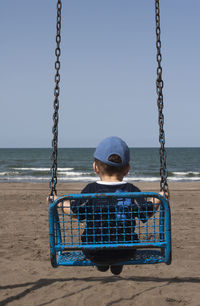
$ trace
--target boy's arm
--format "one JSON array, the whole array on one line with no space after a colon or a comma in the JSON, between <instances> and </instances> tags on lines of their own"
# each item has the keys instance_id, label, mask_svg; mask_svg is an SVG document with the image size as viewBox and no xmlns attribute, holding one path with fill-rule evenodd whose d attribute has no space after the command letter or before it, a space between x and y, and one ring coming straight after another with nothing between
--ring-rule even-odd
<instances>
[{"instance_id":1,"label":"boy's arm","mask_svg":"<svg viewBox=\"0 0 200 306\"><path fill-rule=\"evenodd\" d=\"M58 203L57 207L62 208L63 208L63 212L68 215L70 215L74 218L78 218L81 221L85 219L86 210L85 210L86 208L84 204L88 203L87 202L87 201L83 203L80 201L76 202L78 201L74 200L70 202L69 200L66 200L59 203ZM54 200L58 199L60 197L58 196L53 196ZM49 203L49 198L47 198L47 203ZM52 198L53 197L50 197L50 201Z\"/></svg>"},{"instance_id":2,"label":"boy's arm","mask_svg":"<svg viewBox=\"0 0 200 306\"><path fill-rule=\"evenodd\" d=\"M134 200L136 200L135 203L137 206L136 213L136 217L139 217L140 219L143 223L147 222L148 218L152 217L156 211L157 211L159 207L161 202L158 198L152 198L154 197L150 198L146 202L145 198L139 198ZM163 196L164 194L163 192L159 193L159 194Z\"/></svg>"},{"instance_id":3,"label":"boy's arm","mask_svg":"<svg viewBox=\"0 0 200 306\"><path fill-rule=\"evenodd\" d=\"M150 200L148 200L154 204L154 207L156 211L157 211L160 205L158 205L162 202L157 198L150 198ZM164 192L161 192L159 193L160 195L165 197L165 196Z\"/></svg>"},{"instance_id":4,"label":"boy's arm","mask_svg":"<svg viewBox=\"0 0 200 306\"><path fill-rule=\"evenodd\" d=\"M155 210L157 211L159 207L160 201L158 198L153 198L153 197L149 199L149 203L150 201L153 205Z\"/></svg>"},{"instance_id":5,"label":"boy's arm","mask_svg":"<svg viewBox=\"0 0 200 306\"><path fill-rule=\"evenodd\" d=\"M71 212L70 205L70 201L69 200L65 200L65 201L58 203L58 205L57 206L62 208L64 213L66 214L70 214Z\"/></svg>"}]
</instances>

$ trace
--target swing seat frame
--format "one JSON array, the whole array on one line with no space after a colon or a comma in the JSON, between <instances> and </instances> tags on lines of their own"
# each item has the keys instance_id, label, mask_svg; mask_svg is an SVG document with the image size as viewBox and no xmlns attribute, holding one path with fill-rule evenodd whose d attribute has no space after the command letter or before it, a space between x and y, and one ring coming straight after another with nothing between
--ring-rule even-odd
<instances>
[{"instance_id":1,"label":"swing seat frame","mask_svg":"<svg viewBox=\"0 0 200 306\"><path fill-rule=\"evenodd\" d=\"M96 194L69 194L61 197L49 204L49 235L51 263L53 267L62 266L95 266L97 264L86 257L82 251L85 250L105 250L129 249L137 250L133 257L126 260L115 262L114 265L131 265L164 263L168 265L171 263L171 218L169 201L164 197L159 194L151 192L138 192L136 193L118 193ZM122 241L117 238L113 241L113 236L112 231L115 231L115 238L118 230L116 223L113 225L113 221L110 217L110 213L101 212L97 221L95 213L85 211L83 217L82 215L74 217L73 213L66 214L63 209L63 201L95 201L107 203L108 207L114 201L125 201L130 198L133 201L141 198L147 199L151 198L160 200L158 212L154 207L150 217L144 223L144 211L143 215L139 212L134 216L136 223L131 228L131 239L126 240L126 235L121 226L121 233ZM85 221L90 219L90 225L93 221L92 243L89 235L86 234L84 243L81 241L84 230L87 226ZM109 229L106 242L102 233L105 228L104 221ZM95 228L96 222L101 222L101 233L97 234ZM137 233L138 239L134 238ZM117 211L114 218L117 218Z\"/></svg>"}]
</instances>

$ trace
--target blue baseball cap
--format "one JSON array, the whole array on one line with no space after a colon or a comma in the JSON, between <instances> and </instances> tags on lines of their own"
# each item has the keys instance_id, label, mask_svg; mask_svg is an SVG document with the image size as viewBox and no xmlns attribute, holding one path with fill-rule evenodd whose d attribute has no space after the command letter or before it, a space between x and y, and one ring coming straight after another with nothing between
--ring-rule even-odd
<instances>
[{"instance_id":1,"label":"blue baseball cap","mask_svg":"<svg viewBox=\"0 0 200 306\"><path fill-rule=\"evenodd\" d=\"M104 140L100 142L96 149L94 153L94 158L95 158L108 165L115 166L115 167L124 166L128 164L129 164L130 158L130 153L129 149L127 145L122 139L118 137L113 136L111 137L105 138ZM121 163L117 163L110 161L109 162L109 157L114 154L119 155L122 161Z\"/></svg>"}]
</instances>

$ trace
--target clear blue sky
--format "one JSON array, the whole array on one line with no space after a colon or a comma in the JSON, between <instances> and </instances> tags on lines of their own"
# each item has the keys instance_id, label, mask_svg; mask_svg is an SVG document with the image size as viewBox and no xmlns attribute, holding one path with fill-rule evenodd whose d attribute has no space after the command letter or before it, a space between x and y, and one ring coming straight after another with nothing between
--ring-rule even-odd
<instances>
[{"instance_id":1,"label":"clear blue sky","mask_svg":"<svg viewBox=\"0 0 200 306\"><path fill-rule=\"evenodd\" d=\"M59 147L85 147L96 146L99 141L106 136L117 135L125 139L130 146L158 146L158 128L155 83L156 76L154 8L154 0L63 0L62 19L62 55L59 136ZM0 147L51 147L51 137L54 81L56 0L0 0L0 35L1 39L0 60L1 73L0 78L1 89L0 94L1 118L0 123ZM161 0L161 33L163 60L164 98L164 106L166 138L166 146L200 146L200 62L199 58L200 50L199 32L200 28L200 0Z\"/></svg>"}]
</instances>

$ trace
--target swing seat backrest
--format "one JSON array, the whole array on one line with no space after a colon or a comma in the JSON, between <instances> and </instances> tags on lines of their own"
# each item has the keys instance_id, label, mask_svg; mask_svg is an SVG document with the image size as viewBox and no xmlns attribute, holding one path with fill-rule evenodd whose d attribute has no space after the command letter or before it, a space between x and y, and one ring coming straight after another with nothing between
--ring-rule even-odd
<instances>
[{"instance_id":1,"label":"swing seat backrest","mask_svg":"<svg viewBox=\"0 0 200 306\"><path fill-rule=\"evenodd\" d=\"M168 200L158 194L149 192L145 193L140 192L138 193L121 193L99 194L75 194L62 196L49 205L49 227L50 249L51 261L53 266L66 265L90 266L96 264L85 257L81 250L116 249L136 249L136 255L123 262L119 262L116 264L142 264L159 263L163 262L167 264L171 264L171 240L170 209ZM148 205L150 198L160 198L160 204ZM69 202L72 209L66 213L65 205L69 206Z\"/></svg>"}]
</instances>

